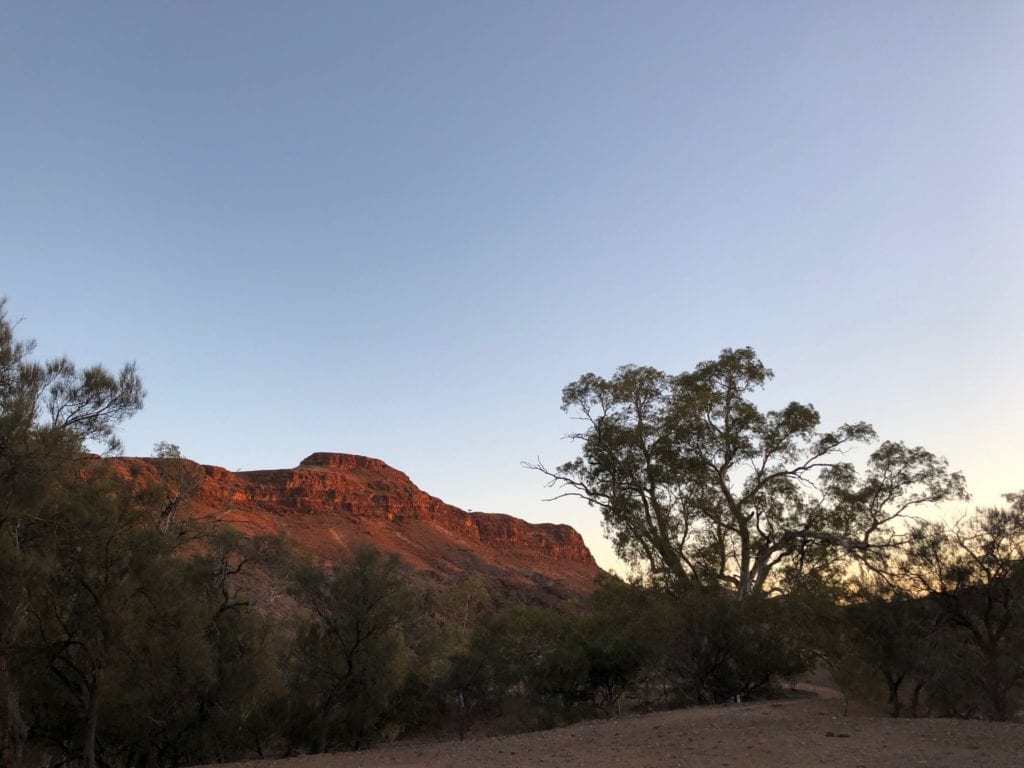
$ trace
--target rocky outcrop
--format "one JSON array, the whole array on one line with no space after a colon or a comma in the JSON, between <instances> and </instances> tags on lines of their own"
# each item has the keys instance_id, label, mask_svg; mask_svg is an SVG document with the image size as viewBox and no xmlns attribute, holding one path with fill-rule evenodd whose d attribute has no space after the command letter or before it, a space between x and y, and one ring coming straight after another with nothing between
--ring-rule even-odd
<instances>
[{"instance_id":1,"label":"rocky outcrop","mask_svg":"<svg viewBox=\"0 0 1024 768\"><path fill-rule=\"evenodd\" d=\"M443 580L473 573L481 574L497 591L508 597L544 600L590 591L600 570L578 532L566 525L529 523L509 515L464 511L420 490L407 475L374 458L342 453L313 453L292 469L231 472L220 467L162 459L116 459L123 471L137 478L161 479L173 488L180 477L189 476L193 485L181 514L215 519L251 535L259 533L281 534L298 548L325 562L343 559L360 546L369 545L397 555L418 570Z\"/></svg>"}]
</instances>

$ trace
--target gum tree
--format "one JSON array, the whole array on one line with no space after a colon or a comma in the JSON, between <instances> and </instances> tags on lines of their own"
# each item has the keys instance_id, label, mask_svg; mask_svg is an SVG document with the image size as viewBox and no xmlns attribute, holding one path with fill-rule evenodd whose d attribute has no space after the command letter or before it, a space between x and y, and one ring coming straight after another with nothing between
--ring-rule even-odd
<instances>
[{"instance_id":1,"label":"gum tree","mask_svg":"<svg viewBox=\"0 0 1024 768\"><path fill-rule=\"evenodd\" d=\"M752 399L774 375L750 348L725 349L716 360L701 362L691 371L672 375L650 367L623 366L609 379L589 372L564 388L561 407L583 426L568 436L580 444L580 456L551 470L540 462L527 465L544 473L563 496L580 497L601 510L605 527L622 559L645 570L654 579L677 588L689 584L726 587L743 598L763 594L798 579L836 577L849 557L871 565L881 553L906 542L902 520L923 505L966 496L962 475L949 471L946 461L923 448L887 441L877 446L860 469L848 460L849 449L876 441L872 426L860 421L825 431L814 405L794 401L776 410L763 410Z\"/></svg>"}]
</instances>

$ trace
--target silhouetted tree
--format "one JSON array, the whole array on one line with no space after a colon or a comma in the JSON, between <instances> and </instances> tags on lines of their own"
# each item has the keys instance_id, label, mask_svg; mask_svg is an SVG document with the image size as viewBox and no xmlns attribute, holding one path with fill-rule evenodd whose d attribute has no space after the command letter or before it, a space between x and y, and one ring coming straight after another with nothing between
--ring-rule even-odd
<instances>
[{"instance_id":1,"label":"silhouetted tree","mask_svg":"<svg viewBox=\"0 0 1024 768\"><path fill-rule=\"evenodd\" d=\"M19 766L27 732L11 662L11 643L27 622L27 586L53 573L60 539L53 536L61 529L46 514L54 508L54 498L67 498L67 486L76 480L76 474L88 446L115 453L120 447L116 431L119 424L141 408L145 392L133 365L127 365L115 376L100 366L80 369L65 357L43 362L32 361L34 342L17 340L14 325L7 317L5 301L0 300L0 579L5 587L0 590L0 764ZM84 750L85 768L93 768L96 759L88 743Z\"/></svg>"},{"instance_id":2,"label":"silhouetted tree","mask_svg":"<svg viewBox=\"0 0 1024 768\"><path fill-rule=\"evenodd\" d=\"M958 675L975 686L983 699L982 713L994 719L1005 720L1014 714L1024 685L1024 609L1020 600L1024 594L1024 494L1012 494L1007 497L1009 507L983 509L949 527L934 523L923 523L914 529L912 542L904 561L905 575L915 587L926 592L937 607L942 623L953 634L946 642L958 659Z\"/></svg>"},{"instance_id":3,"label":"silhouetted tree","mask_svg":"<svg viewBox=\"0 0 1024 768\"><path fill-rule=\"evenodd\" d=\"M624 366L609 380L589 372L563 389L562 408L581 421L584 429L569 436L582 444L581 456L552 470L535 464L565 496L577 496L600 509L618 554L630 564L644 566L652 578L676 585L725 586L744 599L771 590L776 572L786 571L790 577L831 569L843 555L868 560L876 553L904 541L898 523L913 507L965 495L962 476L948 471L946 461L921 448L885 441L871 454L862 473L843 459L847 448L875 439L874 430L864 422L845 424L832 431L820 431L820 415L812 405L793 402L778 410L762 411L750 398L774 376L750 348L724 350L717 360L702 362L692 371L672 376L650 367Z\"/></svg>"},{"instance_id":4,"label":"silhouetted tree","mask_svg":"<svg viewBox=\"0 0 1024 768\"><path fill-rule=\"evenodd\" d=\"M901 590L883 589L880 585L874 589L861 592L846 612L851 643L847 650L885 682L892 718L901 716L904 706L903 688L906 682L912 685L910 705L911 715L917 717L920 694L929 675L928 665L931 661L929 650L936 629L934 612L930 604Z\"/></svg>"},{"instance_id":5,"label":"silhouetted tree","mask_svg":"<svg viewBox=\"0 0 1024 768\"><path fill-rule=\"evenodd\" d=\"M371 738L404 681L413 656L407 635L420 617L409 579L395 556L386 557L373 549L360 549L351 561L324 568L309 566L297 574L294 596L310 612L310 619L300 627L295 642L290 684L293 710L298 733L312 735L312 745L318 753L337 743L357 748Z\"/></svg>"}]
</instances>

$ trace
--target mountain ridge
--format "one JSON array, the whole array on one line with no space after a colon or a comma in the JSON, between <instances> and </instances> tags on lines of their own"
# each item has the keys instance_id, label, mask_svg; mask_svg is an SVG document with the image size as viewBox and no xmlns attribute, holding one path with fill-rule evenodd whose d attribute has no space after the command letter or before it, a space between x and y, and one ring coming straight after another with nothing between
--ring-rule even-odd
<instances>
[{"instance_id":1,"label":"mountain ridge","mask_svg":"<svg viewBox=\"0 0 1024 768\"><path fill-rule=\"evenodd\" d=\"M567 524L531 523L508 514L465 511L423 491L404 473L380 459L348 453L314 452L290 469L262 469L232 472L220 466L199 464L188 459L136 458L113 459L121 473L138 481L162 481L177 494L176 478L192 477L181 515L216 519L248 535L281 534L297 549L325 563L346 559L359 547L370 546L399 557L415 570L442 581L480 574L499 598L550 602L589 592L601 571L579 533Z\"/></svg>"}]
</instances>

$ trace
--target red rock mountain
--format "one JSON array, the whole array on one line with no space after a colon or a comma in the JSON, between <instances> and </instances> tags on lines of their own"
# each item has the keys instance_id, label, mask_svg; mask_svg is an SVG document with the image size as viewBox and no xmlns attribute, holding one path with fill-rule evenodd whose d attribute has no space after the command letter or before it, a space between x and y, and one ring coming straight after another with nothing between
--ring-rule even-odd
<instances>
[{"instance_id":1,"label":"red rock mountain","mask_svg":"<svg viewBox=\"0 0 1024 768\"><path fill-rule=\"evenodd\" d=\"M393 553L419 571L444 580L479 573L500 597L547 601L590 591L600 570L578 532L568 525L534 524L508 515L463 511L423 492L403 473L377 459L348 454L313 453L293 469L230 472L222 467L186 464L202 480L181 513L201 517L214 517L248 534L273 533L284 535L294 546L326 562L344 559L360 546L371 545L386 553ZM166 459L115 459L131 475L141 479L168 476Z\"/></svg>"}]
</instances>

